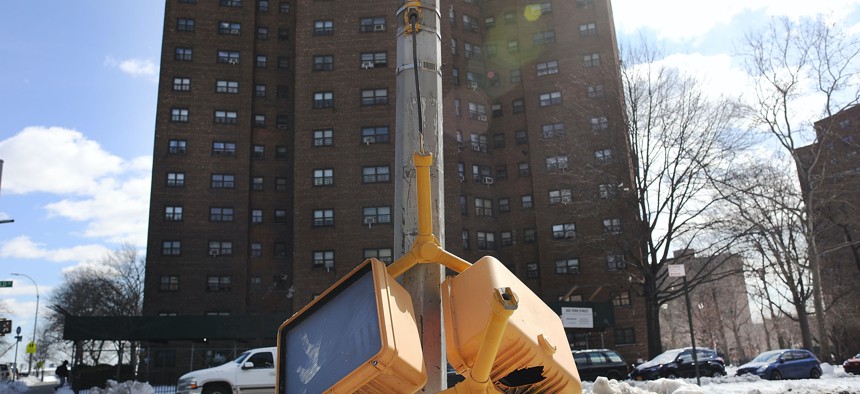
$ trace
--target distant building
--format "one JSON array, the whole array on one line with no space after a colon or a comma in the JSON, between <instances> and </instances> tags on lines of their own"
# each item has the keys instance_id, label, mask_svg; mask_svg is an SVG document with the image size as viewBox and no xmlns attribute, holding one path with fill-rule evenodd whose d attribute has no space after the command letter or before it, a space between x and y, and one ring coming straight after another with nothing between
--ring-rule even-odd
<instances>
[{"instance_id":1,"label":"distant building","mask_svg":"<svg viewBox=\"0 0 860 394\"><path fill-rule=\"evenodd\" d=\"M812 208L815 219L813 232L821 257L821 279L827 318L827 337L834 346L833 351L836 358L844 358L855 354L860 347L860 308L856 305L860 295L860 233L860 182L860 105L855 105L845 110L815 122L817 143L797 149L800 169L809 169L810 176L808 180L800 178L806 204ZM819 334L817 340L821 341Z\"/></svg>"},{"instance_id":2,"label":"distant building","mask_svg":"<svg viewBox=\"0 0 860 394\"><path fill-rule=\"evenodd\" d=\"M168 0L166 4L153 164L144 313L151 316L242 315L290 316L365 259L395 260L393 227L396 35L402 21L395 17L400 0L350 2L297 0ZM632 178L613 18L609 0L558 0L537 2L466 0L442 3L442 59L444 102L445 248L471 262L490 254L502 261L544 300L555 307L593 305L599 313L592 328L569 328L569 338L574 347L613 347L632 360L647 355L644 305L625 272L638 239L630 186ZM274 344L273 335L242 341L172 341L149 344L152 371L202 366L222 352L202 349L237 349ZM188 347L198 352L189 363Z\"/></svg>"}]
</instances>

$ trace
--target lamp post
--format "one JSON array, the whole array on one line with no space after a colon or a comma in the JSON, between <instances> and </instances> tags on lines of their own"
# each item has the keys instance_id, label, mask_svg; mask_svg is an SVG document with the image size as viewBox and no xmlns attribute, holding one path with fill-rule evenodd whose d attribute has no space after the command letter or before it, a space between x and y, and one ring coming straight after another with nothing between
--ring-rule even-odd
<instances>
[{"instance_id":1,"label":"lamp post","mask_svg":"<svg viewBox=\"0 0 860 394\"><path fill-rule=\"evenodd\" d=\"M39 295L38 286L33 278L27 275L23 274L15 273L10 274L16 276L21 276L26 278L30 280L34 285L36 289L36 311L34 319L34 324L32 341L35 345L36 341L37 325L38 318L39 302ZM29 357L28 366L28 375L32 374L32 369L33 353L31 352Z\"/></svg>"}]
</instances>

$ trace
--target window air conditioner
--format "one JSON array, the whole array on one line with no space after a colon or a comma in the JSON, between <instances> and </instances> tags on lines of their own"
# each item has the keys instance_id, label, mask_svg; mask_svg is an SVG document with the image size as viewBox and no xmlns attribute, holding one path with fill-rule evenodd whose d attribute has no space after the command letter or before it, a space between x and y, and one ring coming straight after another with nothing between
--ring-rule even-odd
<instances>
[{"instance_id":1,"label":"window air conditioner","mask_svg":"<svg viewBox=\"0 0 860 394\"><path fill-rule=\"evenodd\" d=\"M486 115L478 115L478 120L481 121L485 121L483 122L487 121L487 119Z\"/></svg>"},{"instance_id":2,"label":"window air conditioner","mask_svg":"<svg viewBox=\"0 0 860 394\"><path fill-rule=\"evenodd\" d=\"M361 67L364 69L368 69L376 67L373 61L365 61L361 63Z\"/></svg>"},{"instance_id":3,"label":"window air conditioner","mask_svg":"<svg viewBox=\"0 0 860 394\"><path fill-rule=\"evenodd\" d=\"M483 179L483 183L489 185L493 184L494 182L494 178L490 177L484 177Z\"/></svg>"},{"instance_id":4,"label":"window air conditioner","mask_svg":"<svg viewBox=\"0 0 860 394\"><path fill-rule=\"evenodd\" d=\"M228 63L234 65L238 64L239 60L235 58L230 58L228 61Z\"/></svg>"},{"instance_id":5,"label":"window air conditioner","mask_svg":"<svg viewBox=\"0 0 860 394\"><path fill-rule=\"evenodd\" d=\"M364 224L372 224L376 223L376 217L365 217L364 220Z\"/></svg>"},{"instance_id":6,"label":"window air conditioner","mask_svg":"<svg viewBox=\"0 0 860 394\"><path fill-rule=\"evenodd\" d=\"M366 136L368 137L363 137L363 140L362 140L365 145L367 145L375 143L375 137L371 136Z\"/></svg>"},{"instance_id":7,"label":"window air conditioner","mask_svg":"<svg viewBox=\"0 0 860 394\"><path fill-rule=\"evenodd\" d=\"M478 88L478 82L474 81L469 81L468 86L473 90Z\"/></svg>"},{"instance_id":8,"label":"window air conditioner","mask_svg":"<svg viewBox=\"0 0 860 394\"><path fill-rule=\"evenodd\" d=\"M482 151L481 150L480 144L474 143L472 145L472 150L478 152Z\"/></svg>"},{"instance_id":9,"label":"window air conditioner","mask_svg":"<svg viewBox=\"0 0 860 394\"><path fill-rule=\"evenodd\" d=\"M377 24L373 26L373 31L377 31L375 32L381 31L385 31L385 25L383 24Z\"/></svg>"},{"instance_id":10,"label":"window air conditioner","mask_svg":"<svg viewBox=\"0 0 860 394\"><path fill-rule=\"evenodd\" d=\"M219 250L215 249L213 249L209 251L209 255L213 257L215 257L219 255Z\"/></svg>"}]
</instances>

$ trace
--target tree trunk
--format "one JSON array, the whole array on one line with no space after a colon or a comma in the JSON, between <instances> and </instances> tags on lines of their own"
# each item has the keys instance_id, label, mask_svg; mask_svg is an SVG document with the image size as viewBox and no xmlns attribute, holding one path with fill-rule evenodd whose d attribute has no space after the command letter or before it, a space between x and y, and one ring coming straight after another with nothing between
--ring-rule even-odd
<instances>
[{"instance_id":1,"label":"tree trunk","mask_svg":"<svg viewBox=\"0 0 860 394\"><path fill-rule=\"evenodd\" d=\"M649 358L653 358L662 353L662 348L659 313L660 309L657 299L657 292L655 280L651 279L646 279L644 284L646 321L647 333L647 339Z\"/></svg>"}]
</instances>

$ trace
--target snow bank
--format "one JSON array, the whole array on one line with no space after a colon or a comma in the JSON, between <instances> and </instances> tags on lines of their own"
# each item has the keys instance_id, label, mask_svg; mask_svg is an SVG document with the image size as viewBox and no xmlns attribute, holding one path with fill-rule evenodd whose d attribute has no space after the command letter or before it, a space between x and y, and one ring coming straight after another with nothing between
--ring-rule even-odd
<instances>
[{"instance_id":1,"label":"snow bank","mask_svg":"<svg viewBox=\"0 0 860 394\"><path fill-rule=\"evenodd\" d=\"M0 393L9 394L25 393L28 389L28 386L22 381L0 381Z\"/></svg>"},{"instance_id":2,"label":"snow bank","mask_svg":"<svg viewBox=\"0 0 860 394\"><path fill-rule=\"evenodd\" d=\"M154 394L154 388L147 383L132 381L128 381L121 383L119 383L113 380L108 380L106 383L106 388L102 388L94 387L89 389L89 394ZM73 394L72 390L67 386L57 392L57 394Z\"/></svg>"}]
</instances>

